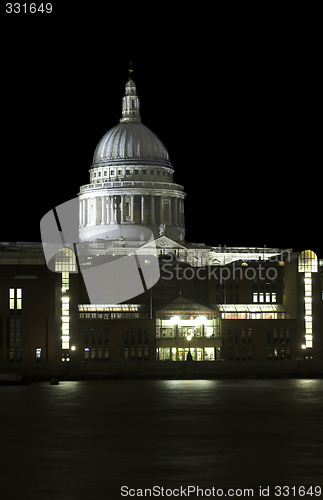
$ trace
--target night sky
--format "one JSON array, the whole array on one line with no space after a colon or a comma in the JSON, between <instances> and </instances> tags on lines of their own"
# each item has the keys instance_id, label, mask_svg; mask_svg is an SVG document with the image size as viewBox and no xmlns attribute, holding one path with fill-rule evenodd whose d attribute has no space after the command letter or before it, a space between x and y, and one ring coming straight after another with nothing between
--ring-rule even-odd
<instances>
[{"instance_id":1,"label":"night sky","mask_svg":"<svg viewBox=\"0 0 323 500\"><path fill-rule=\"evenodd\" d=\"M140 98L142 121L166 144L175 172L175 181L185 187L186 240L214 245L283 247L298 250L309 248L323 255L320 221L321 163L318 119L322 111L319 99L319 68L314 29L305 31L286 18L268 23L261 15L257 22L242 22L237 11L225 16L221 13L187 11L183 17L174 18L173 13L151 11L144 22L136 8L130 15L110 15L96 9L79 17L65 15L57 8L55 16L45 22L43 18L10 20L2 29L1 84L2 101L1 196L0 202L2 225L0 241L40 241L39 221L46 212L77 195L80 185L89 183L89 170L96 145L105 132L117 124L121 115L121 102L128 73L128 60L134 62L134 78Z\"/></svg>"}]
</instances>

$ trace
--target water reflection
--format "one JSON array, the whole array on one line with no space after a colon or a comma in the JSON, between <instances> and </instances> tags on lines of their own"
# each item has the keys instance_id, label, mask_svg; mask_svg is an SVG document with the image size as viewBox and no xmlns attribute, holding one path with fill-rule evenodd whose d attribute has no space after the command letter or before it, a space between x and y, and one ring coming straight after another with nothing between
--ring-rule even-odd
<instances>
[{"instance_id":1,"label":"water reflection","mask_svg":"<svg viewBox=\"0 0 323 500\"><path fill-rule=\"evenodd\" d=\"M323 464L323 429L321 416L323 405L323 382L318 380L145 380L132 381L61 382L57 387L40 383L25 387L2 387L1 392L1 443L0 468L8 471L3 498L46 499L70 500L119 498L121 484L144 486L156 484L172 487L188 484L223 487L240 487L264 484L320 484Z\"/></svg>"}]
</instances>

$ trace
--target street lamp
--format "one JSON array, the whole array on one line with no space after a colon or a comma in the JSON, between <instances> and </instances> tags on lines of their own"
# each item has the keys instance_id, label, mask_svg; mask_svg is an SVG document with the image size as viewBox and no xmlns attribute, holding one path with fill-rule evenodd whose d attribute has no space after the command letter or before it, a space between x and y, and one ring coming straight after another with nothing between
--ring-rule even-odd
<instances>
[{"instance_id":1,"label":"street lamp","mask_svg":"<svg viewBox=\"0 0 323 500\"><path fill-rule=\"evenodd\" d=\"M192 338L192 334L190 333L188 333L186 337L187 337L189 348L188 354L186 360L187 361L192 361L192 355L190 351L190 343Z\"/></svg>"}]
</instances>

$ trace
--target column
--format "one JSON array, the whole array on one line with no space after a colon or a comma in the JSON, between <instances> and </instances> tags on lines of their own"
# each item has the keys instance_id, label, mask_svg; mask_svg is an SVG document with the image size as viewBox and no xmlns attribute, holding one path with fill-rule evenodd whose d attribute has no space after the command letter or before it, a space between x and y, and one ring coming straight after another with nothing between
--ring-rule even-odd
<instances>
[{"instance_id":1,"label":"column","mask_svg":"<svg viewBox=\"0 0 323 500\"><path fill-rule=\"evenodd\" d=\"M106 210L106 221L108 225L110 222L110 208L109 197L105 200Z\"/></svg>"},{"instance_id":2,"label":"column","mask_svg":"<svg viewBox=\"0 0 323 500\"><path fill-rule=\"evenodd\" d=\"M114 223L116 224L118 220L117 217L118 209L116 196L112 196L113 208L113 213Z\"/></svg>"},{"instance_id":3,"label":"column","mask_svg":"<svg viewBox=\"0 0 323 500\"><path fill-rule=\"evenodd\" d=\"M93 219L94 225L97 225L97 199L98 198L94 197L93 204L93 215L94 215Z\"/></svg>"},{"instance_id":4,"label":"column","mask_svg":"<svg viewBox=\"0 0 323 500\"><path fill-rule=\"evenodd\" d=\"M86 201L84 198L82 201L82 226L85 226L86 224Z\"/></svg>"},{"instance_id":5,"label":"column","mask_svg":"<svg viewBox=\"0 0 323 500\"><path fill-rule=\"evenodd\" d=\"M104 225L105 223L105 198L106 197L102 196L101 201L101 225Z\"/></svg>"},{"instance_id":6,"label":"column","mask_svg":"<svg viewBox=\"0 0 323 500\"><path fill-rule=\"evenodd\" d=\"M134 196L129 197L131 198L130 207L130 221L133 222L134 220Z\"/></svg>"},{"instance_id":7,"label":"column","mask_svg":"<svg viewBox=\"0 0 323 500\"><path fill-rule=\"evenodd\" d=\"M114 215L114 196L110 196L110 223L113 224L115 220Z\"/></svg>"},{"instance_id":8,"label":"column","mask_svg":"<svg viewBox=\"0 0 323 500\"><path fill-rule=\"evenodd\" d=\"M145 223L145 216L144 218L145 212L145 198L142 194L141 199L141 223Z\"/></svg>"},{"instance_id":9,"label":"column","mask_svg":"<svg viewBox=\"0 0 323 500\"><path fill-rule=\"evenodd\" d=\"M181 202L182 210L182 226L185 226L185 220L184 205L184 199L181 200L182 204Z\"/></svg>"},{"instance_id":10,"label":"column","mask_svg":"<svg viewBox=\"0 0 323 500\"><path fill-rule=\"evenodd\" d=\"M174 216L174 224L177 225L178 223L178 198L176 198L178 197L174 198L174 208L173 212Z\"/></svg>"},{"instance_id":11,"label":"column","mask_svg":"<svg viewBox=\"0 0 323 500\"><path fill-rule=\"evenodd\" d=\"M163 217L164 203L164 197L162 196L160 196L160 223L164 223Z\"/></svg>"},{"instance_id":12,"label":"column","mask_svg":"<svg viewBox=\"0 0 323 500\"><path fill-rule=\"evenodd\" d=\"M83 200L79 199L79 227L82 227L82 201Z\"/></svg>"},{"instance_id":13,"label":"column","mask_svg":"<svg viewBox=\"0 0 323 500\"><path fill-rule=\"evenodd\" d=\"M172 199L170 196L168 199L168 223L171 224L172 224Z\"/></svg>"},{"instance_id":14,"label":"column","mask_svg":"<svg viewBox=\"0 0 323 500\"><path fill-rule=\"evenodd\" d=\"M180 223L180 225L183 226L183 200L181 199L178 201L180 202L179 205L179 213L180 219L179 217Z\"/></svg>"},{"instance_id":15,"label":"column","mask_svg":"<svg viewBox=\"0 0 323 500\"><path fill-rule=\"evenodd\" d=\"M120 223L122 224L124 221L124 195L121 195L120 198Z\"/></svg>"},{"instance_id":16,"label":"column","mask_svg":"<svg viewBox=\"0 0 323 500\"><path fill-rule=\"evenodd\" d=\"M155 224L155 200L154 196L151 196L151 224Z\"/></svg>"},{"instance_id":17,"label":"column","mask_svg":"<svg viewBox=\"0 0 323 500\"><path fill-rule=\"evenodd\" d=\"M87 225L91 224L90 223L90 199L87 199Z\"/></svg>"}]
</instances>

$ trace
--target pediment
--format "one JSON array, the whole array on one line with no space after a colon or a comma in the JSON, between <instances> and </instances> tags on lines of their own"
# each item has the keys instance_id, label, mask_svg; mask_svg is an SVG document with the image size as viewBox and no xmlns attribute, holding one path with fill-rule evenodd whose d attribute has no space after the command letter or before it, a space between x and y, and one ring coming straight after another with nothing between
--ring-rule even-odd
<instances>
[{"instance_id":1,"label":"pediment","mask_svg":"<svg viewBox=\"0 0 323 500\"><path fill-rule=\"evenodd\" d=\"M162 248L173 249L181 249L185 250L186 249L184 246L177 242L163 235L154 240L149 242L141 248L150 247Z\"/></svg>"}]
</instances>

